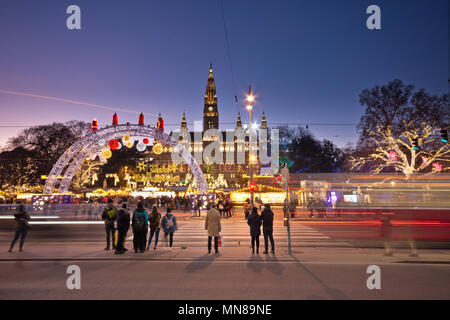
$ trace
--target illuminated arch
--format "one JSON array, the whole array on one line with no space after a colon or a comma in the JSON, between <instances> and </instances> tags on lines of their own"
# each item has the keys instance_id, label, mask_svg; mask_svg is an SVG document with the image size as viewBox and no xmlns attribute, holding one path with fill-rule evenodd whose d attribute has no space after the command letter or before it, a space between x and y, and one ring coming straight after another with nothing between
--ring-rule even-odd
<instances>
[{"instance_id":1,"label":"illuminated arch","mask_svg":"<svg viewBox=\"0 0 450 320\"><path fill-rule=\"evenodd\" d=\"M99 146L99 140L104 139L106 142L112 139L120 139L126 134L132 137L148 137L162 142L162 144L171 146L189 167L197 182L197 188L200 193L208 193L208 187L202 171L197 162L186 149L169 135L155 128L149 126L130 124L108 126L90 133L69 147L59 159L53 167L49 175L44 188L44 194L53 194L59 182L58 193L67 193L71 182L75 174L86 158L101 151L104 147Z\"/></svg>"}]
</instances>

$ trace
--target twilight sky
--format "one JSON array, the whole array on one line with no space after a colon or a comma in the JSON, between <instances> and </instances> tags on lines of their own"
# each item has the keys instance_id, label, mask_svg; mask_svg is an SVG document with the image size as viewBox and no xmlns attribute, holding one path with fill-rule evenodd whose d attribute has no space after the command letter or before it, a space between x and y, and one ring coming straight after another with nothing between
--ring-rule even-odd
<instances>
[{"instance_id":1,"label":"twilight sky","mask_svg":"<svg viewBox=\"0 0 450 320\"><path fill-rule=\"evenodd\" d=\"M396 78L438 95L448 92L449 64L448 0L370 0L223 0L239 103L234 102L234 92L223 27L220 0L150 0L146 1L66 0L0 0L0 146L26 126L77 119L87 121L97 118L101 124L110 124L113 111L91 106L96 105L133 110L129 112L119 112L119 122L137 122L137 111L146 113L146 123L156 124L156 116L160 111L166 123L179 126L182 112L186 111L189 128L193 128L192 122L202 120L203 100L210 62L213 66L218 94L221 129L234 127L238 108L246 122L249 116L244 108L244 97L250 83L258 97L252 118L259 120L264 110L270 125L285 123L309 123L313 133L320 139L327 138L342 146L357 139L354 125L313 125L318 124L356 124L364 110L358 103L358 94L363 90ZM367 7L375 3L381 7L382 31L366 29ZM81 30L68 30L66 26L66 9L71 3L81 7ZM35 96L12 95L5 92L10 91L84 102L90 106L43 99Z\"/></svg>"}]
</instances>

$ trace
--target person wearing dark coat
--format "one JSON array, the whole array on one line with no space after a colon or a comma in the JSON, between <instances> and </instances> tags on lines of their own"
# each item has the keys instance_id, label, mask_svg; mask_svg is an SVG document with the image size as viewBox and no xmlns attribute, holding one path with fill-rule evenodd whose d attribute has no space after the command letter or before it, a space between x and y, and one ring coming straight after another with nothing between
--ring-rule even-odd
<instances>
[{"instance_id":1,"label":"person wearing dark coat","mask_svg":"<svg viewBox=\"0 0 450 320\"><path fill-rule=\"evenodd\" d=\"M250 233L252 241L251 240L252 246L252 254L254 254L255 252L255 242L256 244L256 252L258 255L259 253L259 243L260 229L262 222L261 216L259 214L258 216L257 208L253 206L251 213L248 217L247 222L250 227Z\"/></svg>"},{"instance_id":2,"label":"person wearing dark coat","mask_svg":"<svg viewBox=\"0 0 450 320\"><path fill-rule=\"evenodd\" d=\"M273 222L274 214L272 210L271 209L269 204L265 204L265 207L261 214L261 218L263 223L263 233L264 237L265 249L264 254L268 254L268 240L270 239L272 251L272 253L275 253L274 249L273 228Z\"/></svg>"},{"instance_id":3,"label":"person wearing dark coat","mask_svg":"<svg viewBox=\"0 0 450 320\"><path fill-rule=\"evenodd\" d=\"M123 203L121 208L118 213L117 230L118 228L118 240L117 242L115 254L122 254L126 252L127 250L124 246L125 238L130 226L130 214L128 210L127 209L127 204Z\"/></svg>"},{"instance_id":4,"label":"person wearing dark coat","mask_svg":"<svg viewBox=\"0 0 450 320\"><path fill-rule=\"evenodd\" d=\"M156 206L154 206L151 213L149 217L150 227L150 236L148 241L147 250L151 249L150 248L152 239L154 234L155 234L155 240L154 249L155 251L158 243L161 224L161 215L158 211Z\"/></svg>"},{"instance_id":5,"label":"person wearing dark coat","mask_svg":"<svg viewBox=\"0 0 450 320\"><path fill-rule=\"evenodd\" d=\"M146 237L148 230L148 215L147 210L145 210L142 202L139 202L137 209L133 212L132 224L134 235L133 241L134 245L134 249L136 253L139 251L144 254L145 250L146 242Z\"/></svg>"},{"instance_id":6,"label":"person wearing dark coat","mask_svg":"<svg viewBox=\"0 0 450 320\"><path fill-rule=\"evenodd\" d=\"M117 218L117 210L113 203L113 199L108 199L108 203L104 208L102 215L102 219L103 219L105 224L106 238L106 242L107 246L106 246L105 250L110 250L110 234L112 238L112 246L114 251L115 249L115 222Z\"/></svg>"},{"instance_id":7,"label":"person wearing dark coat","mask_svg":"<svg viewBox=\"0 0 450 320\"><path fill-rule=\"evenodd\" d=\"M22 249L24 242L26 236L29 228L30 228L29 225L30 217L26 211L25 212L24 207L25 206L21 205L18 207L18 211L14 214L14 222L15 234L10 246L9 252L12 252L12 250L16 241L17 241L20 236L21 238L19 252L20 252L24 251Z\"/></svg>"}]
</instances>

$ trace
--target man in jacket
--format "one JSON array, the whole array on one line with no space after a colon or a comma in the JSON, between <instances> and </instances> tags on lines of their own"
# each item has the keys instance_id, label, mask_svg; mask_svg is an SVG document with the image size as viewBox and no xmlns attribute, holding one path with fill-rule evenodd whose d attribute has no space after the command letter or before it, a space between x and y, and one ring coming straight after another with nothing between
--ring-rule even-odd
<instances>
[{"instance_id":1,"label":"man in jacket","mask_svg":"<svg viewBox=\"0 0 450 320\"><path fill-rule=\"evenodd\" d=\"M265 249L264 254L268 254L268 240L270 239L272 251L272 253L274 253L274 249L273 228L273 222L274 214L272 210L271 209L269 204L265 204L265 207L261 214L261 216L263 224L263 232L265 245Z\"/></svg>"},{"instance_id":2,"label":"man in jacket","mask_svg":"<svg viewBox=\"0 0 450 320\"><path fill-rule=\"evenodd\" d=\"M173 236L174 232L178 229L177 225L176 218L171 212L172 211L170 207L169 208L168 206L166 215L163 217L161 221L161 225L164 231L165 235L166 247L167 245L167 238L169 235L169 245L168 249L171 250L173 243Z\"/></svg>"},{"instance_id":3,"label":"man in jacket","mask_svg":"<svg viewBox=\"0 0 450 320\"><path fill-rule=\"evenodd\" d=\"M130 226L130 215L128 210L127 209L127 203L123 203L121 208L118 213L117 230L118 228L118 237L115 254L122 254L128 250L124 247L125 238Z\"/></svg>"},{"instance_id":4,"label":"man in jacket","mask_svg":"<svg viewBox=\"0 0 450 320\"><path fill-rule=\"evenodd\" d=\"M219 255L218 246L218 240L220 235L221 229L220 215L219 211L215 208L215 204L211 203L210 208L207 212L206 218L205 221L205 228L208 232L208 254L211 253L212 239L213 236L214 238L214 243L215 253Z\"/></svg>"},{"instance_id":5,"label":"man in jacket","mask_svg":"<svg viewBox=\"0 0 450 320\"><path fill-rule=\"evenodd\" d=\"M115 250L115 227L114 225L117 218L117 210L114 205L112 199L108 199L108 203L104 208L102 215L102 219L103 219L105 223L106 239L107 246L106 246L105 250L110 250L110 233L112 236L112 242L113 250Z\"/></svg>"},{"instance_id":6,"label":"man in jacket","mask_svg":"<svg viewBox=\"0 0 450 320\"><path fill-rule=\"evenodd\" d=\"M14 222L15 234L10 246L9 253L10 251L11 253L15 243L21 235L20 247L19 248L19 252L20 252L24 251L22 249L26 235L28 231L29 227L30 216L28 214L25 210L23 205L18 206L18 210L14 215Z\"/></svg>"}]
</instances>

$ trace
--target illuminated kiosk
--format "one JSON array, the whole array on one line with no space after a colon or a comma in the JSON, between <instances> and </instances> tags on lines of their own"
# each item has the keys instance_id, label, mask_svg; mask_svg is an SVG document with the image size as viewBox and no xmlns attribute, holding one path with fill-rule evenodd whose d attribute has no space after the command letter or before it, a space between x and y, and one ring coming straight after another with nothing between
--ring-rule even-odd
<instances>
[{"instance_id":1,"label":"illuminated kiosk","mask_svg":"<svg viewBox=\"0 0 450 320\"><path fill-rule=\"evenodd\" d=\"M112 150L117 149L116 142L126 136L132 139L153 139L164 145L170 146L189 167L196 181L198 192L207 194L208 187L202 171L190 152L169 135L163 132L160 128L156 128L144 125L143 114L139 115L139 124L117 124L117 115L113 116L113 125L98 129L98 122L94 120L92 126L92 131L69 147L59 159L53 167L46 181L43 193L48 195L55 193L55 189L58 188L57 194L64 194L68 192L70 184L75 174L87 157L91 158L106 151L110 153L109 145Z\"/></svg>"},{"instance_id":2,"label":"illuminated kiosk","mask_svg":"<svg viewBox=\"0 0 450 320\"><path fill-rule=\"evenodd\" d=\"M254 193L255 200L257 196L265 204L271 204L276 205L283 204L285 200L286 196L286 190L282 189L271 186L266 185L258 184ZM248 199L250 199L250 186L248 186L231 192L230 195L231 200L236 204L240 204L244 203Z\"/></svg>"}]
</instances>

